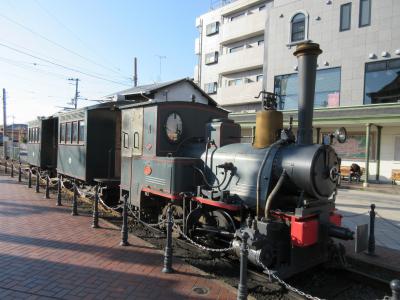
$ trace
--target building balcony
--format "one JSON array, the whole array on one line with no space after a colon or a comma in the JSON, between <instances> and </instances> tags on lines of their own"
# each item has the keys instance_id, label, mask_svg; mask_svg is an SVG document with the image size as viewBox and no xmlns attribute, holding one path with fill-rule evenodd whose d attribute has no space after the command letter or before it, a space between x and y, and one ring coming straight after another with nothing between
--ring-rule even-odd
<instances>
[{"instance_id":1,"label":"building balcony","mask_svg":"<svg viewBox=\"0 0 400 300\"><path fill-rule=\"evenodd\" d=\"M264 32L266 19L266 13L263 11L248 15L243 17L239 19L229 22L223 24L220 29L221 31L221 43L225 44L234 42L261 34Z\"/></svg>"},{"instance_id":2,"label":"building balcony","mask_svg":"<svg viewBox=\"0 0 400 300\"><path fill-rule=\"evenodd\" d=\"M236 86L232 86L222 87L218 89L218 94L217 101L219 105L231 105L245 103L258 101L253 97L256 97L262 89L262 81L258 82L244 83Z\"/></svg>"},{"instance_id":3,"label":"building balcony","mask_svg":"<svg viewBox=\"0 0 400 300\"><path fill-rule=\"evenodd\" d=\"M219 57L219 71L221 75L225 75L230 73L234 73L258 68L262 68L263 64L264 52L264 46L257 46L250 48L245 48L242 50L237 52L225 54Z\"/></svg>"}]
</instances>

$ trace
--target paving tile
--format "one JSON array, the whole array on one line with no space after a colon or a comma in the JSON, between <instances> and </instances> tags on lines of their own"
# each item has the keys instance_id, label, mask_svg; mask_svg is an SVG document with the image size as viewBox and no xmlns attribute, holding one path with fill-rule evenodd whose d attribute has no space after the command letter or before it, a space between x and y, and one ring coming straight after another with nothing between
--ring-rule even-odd
<instances>
[{"instance_id":1,"label":"paving tile","mask_svg":"<svg viewBox=\"0 0 400 300\"><path fill-rule=\"evenodd\" d=\"M200 299L236 299L236 290L218 281L208 279L202 272L177 260L175 262L179 274L161 274L163 257L161 252L134 236L129 237L133 247L119 248L120 232L106 222L101 221L102 228L94 230L90 227L91 217L85 216L71 217L69 207L56 207L53 199L45 200L42 193L36 194L33 189L28 189L23 185L13 183L7 178L0 175L0 265L2 269L0 276L0 299L45 299L52 297L59 299L192 299L200 298L192 293L192 288L198 281L210 290L209 295Z\"/></svg>"}]
</instances>

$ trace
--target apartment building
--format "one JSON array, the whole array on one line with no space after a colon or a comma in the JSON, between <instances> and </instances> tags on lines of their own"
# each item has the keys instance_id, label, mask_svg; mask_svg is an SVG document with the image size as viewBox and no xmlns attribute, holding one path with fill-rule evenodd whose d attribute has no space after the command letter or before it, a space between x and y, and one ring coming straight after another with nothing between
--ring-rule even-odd
<instances>
[{"instance_id":1,"label":"apartment building","mask_svg":"<svg viewBox=\"0 0 400 300\"><path fill-rule=\"evenodd\" d=\"M250 98L255 103L255 98L262 89L264 46L265 23L267 12L273 2L264 0L238 0L205 14L196 19L196 26L199 30L199 36L195 42L195 52L198 56L199 62L195 69L194 79L214 100L225 107L248 102Z\"/></svg>"},{"instance_id":2,"label":"apartment building","mask_svg":"<svg viewBox=\"0 0 400 300\"><path fill-rule=\"evenodd\" d=\"M330 133L338 126L345 126L349 133L349 139L346 144L334 146L346 165L356 162L365 169L366 180L391 181L393 171L400 170L400 30L400 1L396 0L277 0L264 2L237 0L201 16L196 21L200 31L199 39L196 43L196 52L199 56L199 65L196 69L198 83L208 92L212 92L215 100L221 105L232 111L231 117L242 125L243 135L252 135L255 119L255 111L259 109L259 105L254 98L261 89L275 92L279 98L278 108L284 112L286 123L290 115L296 118L298 97L297 92L297 62L293 54L296 44L307 41L319 43L323 52L318 59L314 115L315 141L320 141L323 135ZM262 35L258 27L252 35L248 31L244 36L240 32L259 26L264 22L264 47L256 48L252 47L231 53L225 49L233 40L238 43ZM231 22L229 18L237 13L244 14L238 21L242 20L233 39L226 38L224 27L234 26L235 19ZM221 58L211 65L207 65L204 60L207 53L214 51L230 60L226 65ZM214 35L208 36L204 33L208 25L217 21L218 30ZM258 72L259 81L251 79L250 72ZM259 5L266 7L258 12L253 8ZM254 25L249 24L257 19L257 12L261 20L257 20ZM207 90L209 83L213 83L213 89ZM246 83L246 75L253 81ZM259 62L254 68L251 67L253 62ZM236 84L229 81L236 78ZM243 69L235 67L239 64ZM263 65L263 73L259 72Z\"/></svg>"}]
</instances>

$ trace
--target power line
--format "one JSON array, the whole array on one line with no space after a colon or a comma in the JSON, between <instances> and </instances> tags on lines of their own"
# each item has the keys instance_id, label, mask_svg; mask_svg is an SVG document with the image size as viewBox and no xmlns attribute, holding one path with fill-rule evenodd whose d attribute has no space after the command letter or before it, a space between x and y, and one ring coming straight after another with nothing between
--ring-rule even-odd
<instances>
[{"instance_id":1,"label":"power line","mask_svg":"<svg viewBox=\"0 0 400 300\"><path fill-rule=\"evenodd\" d=\"M72 35L78 40L80 41L82 45L84 45L88 50L96 52L99 56L99 54L96 50L83 40L78 35L62 22L52 13L44 6L41 4L39 0L35 0L36 4L49 16L54 19L57 23ZM120 70L120 69L114 66L113 69L120 74L125 77L125 76ZM101 57L105 60L107 60L108 59L102 56Z\"/></svg>"},{"instance_id":2,"label":"power line","mask_svg":"<svg viewBox=\"0 0 400 300\"><path fill-rule=\"evenodd\" d=\"M25 47L14 43L9 41L7 41L7 44L14 46L12 47L23 49L27 51L35 54L45 58L46 59L56 61L61 64L69 64L71 68L72 67L77 68L77 66L69 63L70 62L63 61L59 59L45 55L44 54L39 52ZM111 77L104 74L102 74L80 67L79 69L89 73L94 74L101 77L106 77L111 78ZM51 67L51 66L47 64L48 65L41 65L47 67ZM130 83L127 83L127 85L130 85ZM131 81L129 78L129 82Z\"/></svg>"},{"instance_id":3,"label":"power line","mask_svg":"<svg viewBox=\"0 0 400 300\"><path fill-rule=\"evenodd\" d=\"M43 35L16 21L0 13L0 17L2 17L8 21L22 28L39 37L56 46L63 49L68 52L77 56L83 59L96 65L109 70L113 72L117 72L116 71L95 61L80 54L50 39ZM129 77L124 77L125 80L127 78L130 79Z\"/></svg>"},{"instance_id":4,"label":"power line","mask_svg":"<svg viewBox=\"0 0 400 300\"><path fill-rule=\"evenodd\" d=\"M125 86L130 86L130 85L112 80L107 79L96 75L81 71L77 69L66 66L46 59L33 55L26 52L7 45L0 42L0 46L2 46L11 50L34 58L51 64L67 70L75 72L91 77L101 80Z\"/></svg>"}]
</instances>

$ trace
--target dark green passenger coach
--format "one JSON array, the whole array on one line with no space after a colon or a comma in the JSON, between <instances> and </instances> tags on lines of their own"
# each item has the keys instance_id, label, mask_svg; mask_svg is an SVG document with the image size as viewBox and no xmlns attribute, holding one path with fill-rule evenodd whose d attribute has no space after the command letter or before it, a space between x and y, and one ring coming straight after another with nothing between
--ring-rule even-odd
<instances>
[{"instance_id":1,"label":"dark green passenger coach","mask_svg":"<svg viewBox=\"0 0 400 300\"><path fill-rule=\"evenodd\" d=\"M96 178L120 178L120 131L121 113L118 106L124 104L124 101L104 103L72 111L59 114L58 137L58 151L57 172L62 175L81 180L81 181L90 183Z\"/></svg>"},{"instance_id":2,"label":"dark green passenger coach","mask_svg":"<svg viewBox=\"0 0 400 300\"><path fill-rule=\"evenodd\" d=\"M35 120L28 122L28 133L27 156L27 161L29 165L42 169L46 169L50 170L55 169L57 162L57 144L58 136L57 138L58 130L57 131L58 123L58 117L51 116L46 118L40 117Z\"/></svg>"}]
</instances>

